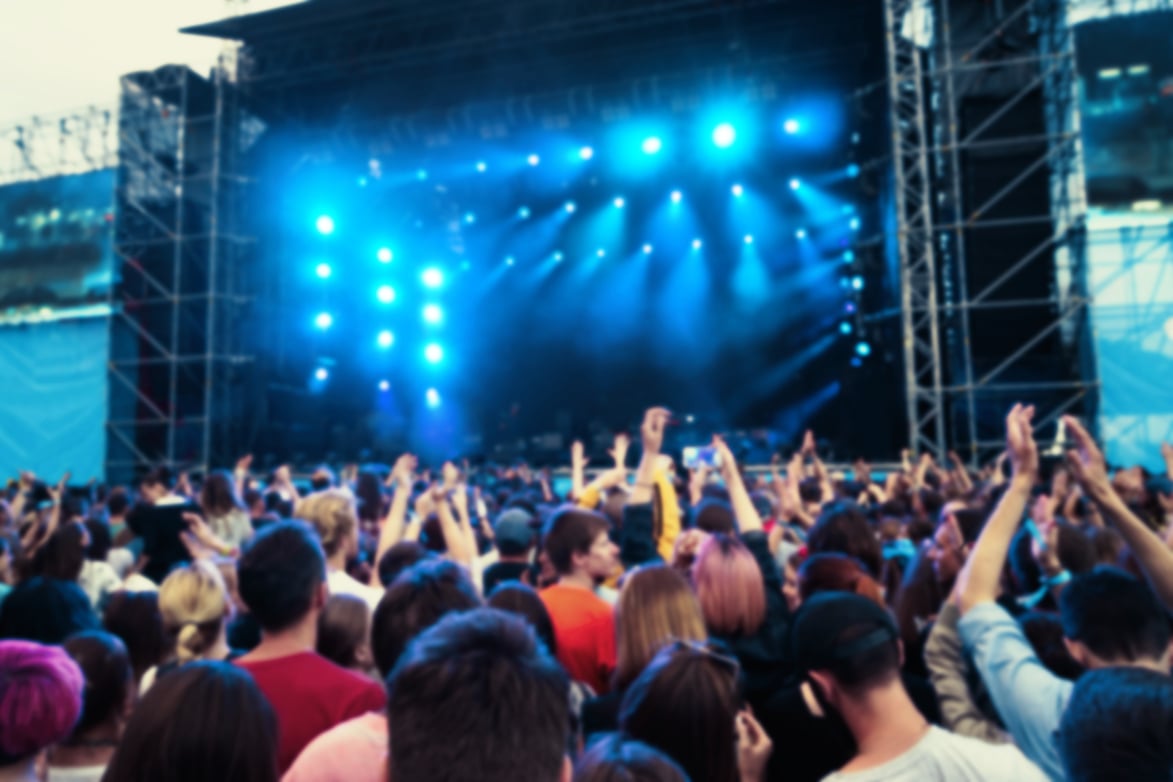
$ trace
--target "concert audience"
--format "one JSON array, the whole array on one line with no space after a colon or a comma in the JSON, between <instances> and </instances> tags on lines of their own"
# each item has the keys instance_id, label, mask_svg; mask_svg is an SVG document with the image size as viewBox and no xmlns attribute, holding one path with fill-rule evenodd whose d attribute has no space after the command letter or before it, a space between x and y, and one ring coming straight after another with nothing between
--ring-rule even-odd
<instances>
[{"instance_id":1,"label":"concert audience","mask_svg":"<svg viewBox=\"0 0 1173 782\"><path fill-rule=\"evenodd\" d=\"M132 490L52 486L23 474L0 503L0 639L0 664L0 779L195 779L378 780L700 780L1166 779L1173 775L1169 665L1173 564L1164 482L1132 469L1109 472L1099 448L1076 421L1063 420L1074 446L1064 467L1039 459L1029 407L1016 406L1007 417L1007 454L981 472L908 454L884 477L862 462L843 475L823 465L811 434L788 464L772 464L765 479L743 470L721 438L713 439L714 466L681 473L663 449L669 411L649 409L639 429L640 459L630 482L626 435L615 436L614 465L588 481L581 445L572 448L570 494L559 497L549 476L526 465L422 469L410 454L387 468L319 467L310 494L298 490L287 467L255 481L249 458L196 482L160 467ZM1173 479L1173 446L1162 452Z\"/></svg>"}]
</instances>

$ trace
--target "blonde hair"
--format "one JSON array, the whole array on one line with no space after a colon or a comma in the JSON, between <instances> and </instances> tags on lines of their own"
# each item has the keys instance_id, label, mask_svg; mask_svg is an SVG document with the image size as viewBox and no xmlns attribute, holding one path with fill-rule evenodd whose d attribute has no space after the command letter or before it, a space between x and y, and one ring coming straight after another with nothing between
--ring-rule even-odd
<instances>
[{"instance_id":1,"label":"blonde hair","mask_svg":"<svg viewBox=\"0 0 1173 782\"><path fill-rule=\"evenodd\" d=\"M166 632L174 638L177 661L181 664L200 658L216 641L224 622L231 612L231 601L222 577L216 566L208 562L198 561L169 574L160 587L158 594L158 603Z\"/></svg>"},{"instance_id":2,"label":"blonde hair","mask_svg":"<svg viewBox=\"0 0 1173 782\"><path fill-rule=\"evenodd\" d=\"M298 503L295 510L295 516L310 523L318 534L325 554L329 557L337 553L347 538L355 534L358 523L355 499L348 491L341 489L327 489L308 495Z\"/></svg>"},{"instance_id":3,"label":"blonde hair","mask_svg":"<svg viewBox=\"0 0 1173 782\"><path fill-rule=\"evenodd\" d=\"M616 610L617 664L614 679L614 687L620 691L636 679L661 648L675 640L706 642L707 635L701 606L686 578L675 570L666 566L658 565L641 568L628 576L621 592Z\"/></svg>"}]
</instances>

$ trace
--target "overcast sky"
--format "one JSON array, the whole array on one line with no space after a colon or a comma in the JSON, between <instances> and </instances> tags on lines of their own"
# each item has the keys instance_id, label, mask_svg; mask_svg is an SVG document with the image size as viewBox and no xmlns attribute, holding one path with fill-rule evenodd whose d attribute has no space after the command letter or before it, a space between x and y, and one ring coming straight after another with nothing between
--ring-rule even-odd
<instances>
[{"instance_id":1,"label":"overcast sky","mask_svg":"<svg viewBox=\"0 0 1173 782\"><path fill-rule=\"evenodd\" d=\"M0 0L0 73L4 73L4 86L0 96L0 126L12 125L34 114L56 114L93 104L113 105L118 95L118 77L124 73L156 67L168 63L184 63L205 74L222 47L219 41L177 33L180 27L222 18L229 13L226 0L38 0L31 2ZM242 8L253 11L289 4L289 0L251 0Z\"/></svg>"}]
</instances>

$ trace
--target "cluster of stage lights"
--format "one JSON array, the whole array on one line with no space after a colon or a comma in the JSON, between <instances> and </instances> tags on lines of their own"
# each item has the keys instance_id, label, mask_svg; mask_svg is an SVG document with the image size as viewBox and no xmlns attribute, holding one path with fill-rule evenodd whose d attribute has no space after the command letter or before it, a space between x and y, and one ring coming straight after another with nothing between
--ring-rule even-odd
<instances>
[{"instance_id":1,"label":"cluster of stage lights","mask_svg":"<svg viewBox=\"0 0 1173 782\"><path fill-rule=\"evenodd\" d=\"M720 122L712 128L711 139L714 146L720 149L732 148L738 141L738 130L731 122ZM659 155L666 146L661 137L653 135L644 138L640 144L641 151L648 156ZM422 320L428 325L437 325L443 322L443 311L438 304L426 304L421 311ZM425 288L435 289L443 286L443 272L437 268L428 268L420 275ZM443 361L444 353L441 344L433 342L424 347L424 358L428 363L437 364ZM381 285L375 291L380 304L392 304L395 299L395 290L389 285ZM317 231L324 235L333 234L335 227L333 219L326 214L316 220ZM783 120L782 129L788 136L802 132L803 126L799 119L791 117ZM380 349L388 349L395 343L392 332L385 330L378 333L376 343ZM320 312L315 319L315 325L322 330L331 329L334 319L329 312ZM595 157L595 148L583 145L578 151L579 160L590 161ZM390 248L380 248L377 253L378 261L388 265L394 258ZM871 348L867 342L861 341L856 344L855 353L860 359L871 354ZM428 407L437 407L441 401L436 389L428 389L427 396ZM327 279L333 274L330 265L323 263L316 268L318 278ZM731 186L732 197L741 198L746 194L743 184L736 183ZM862 276L850 277L849 286L857 292L863 289ZM532 152L525 160L533 168L541 164L541 155ZM521 206L517 213L519 219L527 220L533 215L529 206ZM680 204L685 196L681 190L673 190L669 197L673 204ZM617 196L611 201L615 209L624 209L627 204L624 196ZM795 239L802 241L808 239L808 231L801 227L795 230ZM793 192L802 189L801 179L793 178L787 182ZM562 207L568 215L577 212L576 202L568 201ZM478 173L485 173L490 169L486 161L479 161L474 165ZM705 244L700 237L691 242L692 251L700 251ZM851 322L843 321L839 330L846 336L852 332ZM852 164L847 169L848 177L857 177L860 172L858 165ZM641 248L643 254L650 255L654 252L653 244L645 243ZM754 245L755 237L747 233L742 238L744 245ZM859 218L851 218L850 225L852 232L860 229ZM417 179L425 182L429 173L421 168L417 173ZM475 214L469 213L463 217L466 224L476 223ZM561 262L564 257L561 251L555 251L551 257L556 262ZM380 391L388 391L391 385L383 379L379 384ZM323 368L318 368L319 380L325 380L329 373ZM505 260L506 266L514 266L517 258L508 255ZM855 304L851 301L845 305L849 315L855 311ZM597 258L605 258L607 254L603 247L596 251Z\"/></svg>"}]
</instances>

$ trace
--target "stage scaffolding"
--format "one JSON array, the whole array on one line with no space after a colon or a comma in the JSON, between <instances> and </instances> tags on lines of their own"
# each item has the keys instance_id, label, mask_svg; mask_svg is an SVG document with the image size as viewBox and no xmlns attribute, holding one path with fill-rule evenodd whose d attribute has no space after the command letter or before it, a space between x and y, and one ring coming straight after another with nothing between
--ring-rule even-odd
<instances>
[{"instance_id":1,"label":"stage scaffolding","mask_svg":"<svg viewBox=\"0 0 1173 782\"><path fill-rule=\"evenodd\" d=\"M194 470L233 463L249 397L242 390L252 362L244 322L252 289L247 262L253 241L241 232L240 211L249 183L242 173L241 155L260 132L260 125L240 106L236 91L222 70L208 80L180 65L123 76L118 128L119 154L116 200L115 248L120 279L111 294L110 416L108 424L107 479L125 482L136 472L154 464Z\"/></svg>"},{"instance_id":2,"label":"stage scaffolding","mask_svg":"<svg viewBox=\"0 0 1173 782\"><path fill-rule=\"evenodd\" d=\"M1006 0L997 19L980 38L951 17L976 5L955 0L885 0L891 149L901 295L901 329L909 444L914 451L942 455L951 447L974 465L1004 447L996 413L1018 400L1037 404L1036 428L1053 430L1058 416L1072 411L1094 421L1097 385L1089 333L1085 259L1086 209L1072 18L1072 3L1061 0ZM988 259L967 254L967 248L982 234L1033 227L1043 236L974 286L976 268ZM1001 156L1020 161L985 197L974 197L963 155L977 161ZM990 132L992 128L1026 110L1028 97L1042 93L1042 132L1024 135ZM1008 333L1001 355L975 360L974 320L984 316L987 329L995 321ZM1049 198L1029 206L1014 203L1026 181L1041 175L1049 178ZM976 94L986 101L988 112L968 128L960 115L965 98ZM1016 295L1017 280L1034 272L1044 272L1052 290ZM1047 372L1038 372L1040 350Z\"/></svg>"}]
</instances>

